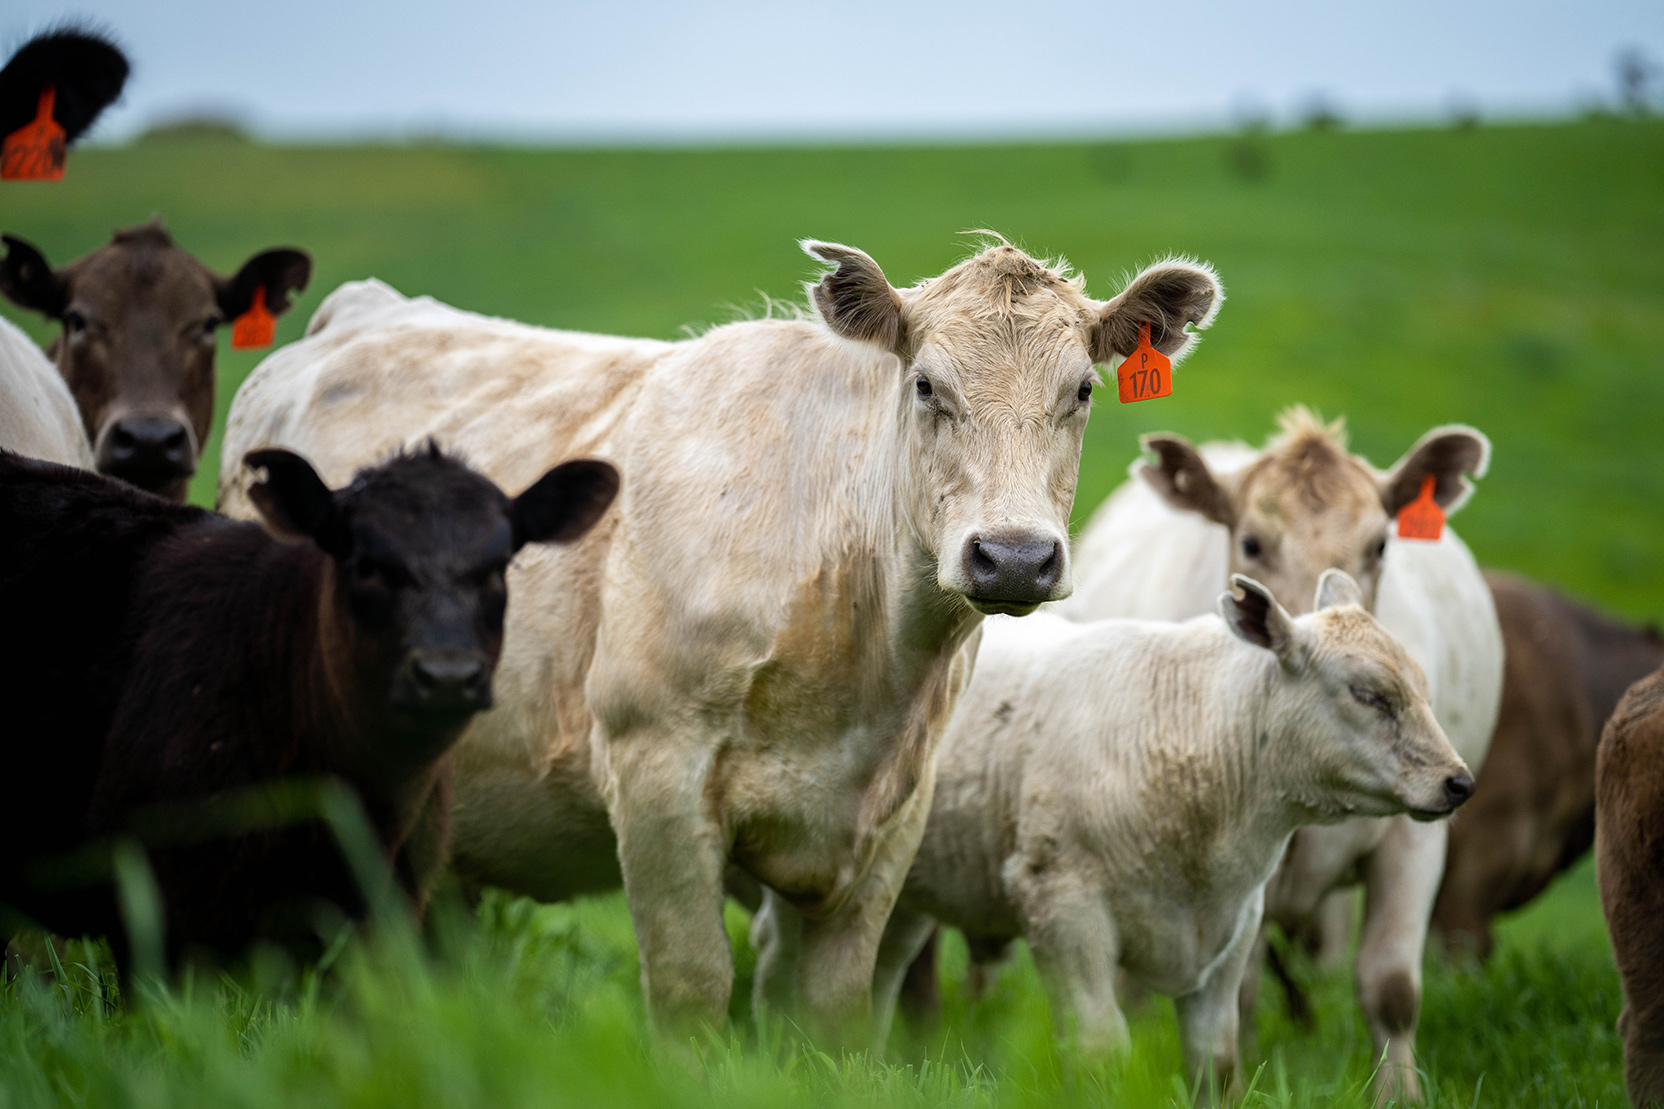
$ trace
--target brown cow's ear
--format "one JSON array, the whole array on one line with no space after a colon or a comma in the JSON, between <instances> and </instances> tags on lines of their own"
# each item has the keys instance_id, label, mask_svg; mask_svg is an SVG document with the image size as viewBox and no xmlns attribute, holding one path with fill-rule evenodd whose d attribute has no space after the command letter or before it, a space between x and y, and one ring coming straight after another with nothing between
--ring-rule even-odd
<instances>
[{"instance_id":1,"label":"brown cow's ear","mask_svg":"<svg viewBox=\"0 0 1664 1109\"><path fill-rule=\"evenodd\" d=\"M1429 476L1435 477L1434 499L1448 516L1465 503L1474 488L1466 476L1482 477L1488 468L1490 445L1487 437L1475 429L1461 425L1449 425L1430 430L1378 481L1384 510L1392 517L1418 496L1424 479Z\"/></svg>"},{"instance_id":2,"label":"brown cow's ear","mask_svg":"<svg viewBox=\"0 0 1664 1109\"><path fill-rule=\"evenodd\" d=\"M249 259L232 278L215 278L216 296L220 311L226 320L234 320L249 309L256 287L264 287L264 306L275 316L284 313L291 307L290 292L304 290L309 282L312 264L309 254L298 249L281 248L262 252Z\"/></svg>"},{"instance_id":3,"label":"brown cow's ear","mask_svg":"<svg viewBox=\"0 0 1664 1109\"><path fill-rule=\"evenodd\" d=\"M843 245L804 239L799 245L811 256L837 267L816 282L806 285L811 301L822 321L834 332L846 338L875 344L887 350L900 353L905 337L905 318L902 300L873 259L860 250Z\"/></svg>"},{"instance_id":4,"label":"brown cow's ear","mask_svg":"<svg viewBox=\"0 0 1664 1109\"><path fill-rule=\"evenodd\" d=\"M248 489L250 498L259 510L267 530L275 537L288 542L312 541L332 555L343 556L349 543L346 529L341 526L334 495L304 458L287 450L267 449L249 452L244 457L244 466L267 471L264 480Z\"/></svg>"},{"instance_id":5,"label":"brown cow's ear","mask_svg":"<svg viewBox=\"0 0 1664 1109\"><path fill-rule=\"evenodd\" d=\"M598 521L615 499L620 483L618 471L610 464L597 460L575 460L554 467L513 501L511 508L516 549L528 542L567 543L580 538Z\"/></svg>"},{"instance_id":6,"label":"brown cow's ear","mask_svg":"<svg viewBox=\"0 0 1664 1109\"><path fill-rule=\"evenodd\" d=\"M39 250L27 242L10 235L2 235L0 239L7 248L5 257L0 262L0 291L19 306L33 310L53 319L62 318L68 302L68 282L55 273Z\"/></svg>"},{"instance_id":7,"label":"brown cow's ear","mask_svg":"<svg viewBox=\"0 0 1664 1109\"><path fill-rule=\"evenodd\" d=\"M1219 596L1220 612L1233 634L1248 643L1272 651L1286 667L1293 665L1299 657L1300 641L1299 630L1293 619L1264 585L1239 573L1231 578L1231 589Z\"/></svg>"},{"instance_id":8,"label":"brown cow's ear","mask_svg":"<svg viewBox=\"0 0 1664 1109\"><path fill-rule=\"evenodd\" d=\"M1152 345L1177 363L1193 348L1196 338L1185 330L1187 323L1203 329L1211 324L1225 295L1216 273L1208 265L1185 259L1168 259L1143 269L1120 294L1102 306L1091 353L1095 362L1106 363L1131 354L1137 347L1142 323L1150 324Z\"/></svg>"},{"instance_id":9,"label":"brown cow's ear","mask_svg":"<svg viewBox=\"0 0 1664 1109\"><path fill-rule=\"evenodd\" d=\"M1140 462L1136 471L1175 509L1197 513L1209 520L1229 528L1235 528L1236 512L1230 490L1214 476L1198 450L1186 439L1172 434L1152 434L1141 437L1141 446L1157 454L1156 463Z\"/></svg>"}]
</instances>

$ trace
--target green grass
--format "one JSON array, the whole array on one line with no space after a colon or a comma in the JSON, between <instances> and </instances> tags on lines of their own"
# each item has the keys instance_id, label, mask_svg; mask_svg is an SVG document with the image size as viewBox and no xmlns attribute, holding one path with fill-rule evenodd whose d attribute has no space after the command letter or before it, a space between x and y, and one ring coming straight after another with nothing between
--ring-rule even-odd
<instances>
[{"instance_id":1,"label":"green grass","mask_svg":"<svg viewBox=\"0 0 1664 1109\"><path fill-rule=\"evenodd\" d=\"M1212 260L1231 293L1216 326L1161 403L1100 406L1089 430L1076 515L1080 521L1120 479L1144 430L1263 439L1278 409L1297 400L1351 418L1355 448L1385 466L1432 424L1469 421L1494 440L1493 470L1456 524L1484 563L1515 568L1637 619L1664 614L1664 266L1664 124L1609 122L1474 130L1296 134L1265 139L1266 176L1248 181L1231 172L1231 139L1033 146L689 151L553 151L432 147L288 148L184 142L78 152L63 184L0 190L0 229L31 239L59 264L102 243L110 229L163 213L181 243L224 271L263 247L293 242L315 253L315 283L279 326L279 341L296 339L319 299L343 280L370 275L471 309L570 328L671 337L796 292L813 267L793 245L802 236L839 239L868 249L899 284L940 271L969 249L959 231L990 227L1039 253L1068 256L1103 297L1130 268L1172 251ZM831 1059L738 1022L695 1068L657 1054L644 1037L629 922L617 897L555 908L491 899L477 923L453 919L430 959L395 944L352 948L326 976L263 965L233 981L193 980L165 994L112 1005L108 982L73 964L51 984L27 977L0 992L0 1109L36 1105L780 1105L1182 1104L1170 1004L1156 999L1133 1015L1134 1056L1109 1071L1059 1053L1032 969L1021 956L980 1004L963 997L964 948L947 944L944 1023L901 1036L890 1060ZM1429 964L1420 1048L1437 1105L1622 1105L1615 978L1587 865L1501 928L1498 957L1482 971ZM1261 1105L1367 1104L1370 1043L1343 975L1317 982L1318 1031L1292 1029L1274 1000L1261 1013ZM259 355L221 349L221 413ZM742 920L735 914L739 1013L749 974ZM212 498L216 439L192 494ZM43 340L48 328L5 309Z\"/></svg>"}]
</instances>

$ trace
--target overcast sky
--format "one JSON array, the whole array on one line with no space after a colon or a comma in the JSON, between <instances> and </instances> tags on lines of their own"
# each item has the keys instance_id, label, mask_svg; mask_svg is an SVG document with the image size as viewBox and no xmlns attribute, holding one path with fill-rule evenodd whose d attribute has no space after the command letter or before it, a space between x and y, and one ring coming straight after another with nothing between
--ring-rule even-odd
<instances>
[{"instance_id":1,"label":"overcast sky","mask_svg":"<svg viewBox=\"0 0 1664 1109\"><path fill-rule=\"evenodd\" d=\"M1613 92L1613 57L1630 45L1664 61L1664 3L1659 0L1292 0L1277 5L1197 0L1170 2L823 0L817 2L678 4L656 0L568 3L509 0L355 2L337 0L7 0L0 12L0 36L9 49L50 21L88 18L116 34L136 64L125 98L99 128L101 137L122 138L159 119L202 110L234 113L263 135L292 137L451 135L558 141L978 137L1107 134L1217 126L1248 110L1288 123L1319 93L1349 118L1370 121L1439 117L1460 101L1493 115L1565 113Z\"/></svg>"}]
</instances>

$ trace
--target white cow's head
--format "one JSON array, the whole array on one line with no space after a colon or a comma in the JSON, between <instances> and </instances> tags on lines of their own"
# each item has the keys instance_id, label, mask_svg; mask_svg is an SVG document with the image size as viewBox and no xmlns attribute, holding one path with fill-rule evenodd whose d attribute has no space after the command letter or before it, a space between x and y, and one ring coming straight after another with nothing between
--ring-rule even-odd
<instances>
[{"instance_id":1,"label":"white cow's head","mask_svg":"<svg viewBox=\"0 0 1664 1109\"><path fill-rule=\"evenodd\" d=\"M1024 614L1071 593L1067 531L1097 363L1111 363L1135 350L1141 323L1150 323L1152 344L1177 361L1195 342L1185 325L1208 326L1224 296L1213 270L1189 261L1166 261L1145 269L1108 303L1086 298L1080 279L1002 242L912 289L894 289L871 257L849 246L805 241L808 253L837 267L809 288L812 302L825 325L843 337L880 346L900 358L896 384L903 446L898 489L909 525L936 560L938 584L982 613Z\"/></svg>"},{"instance_id":2,"label":"white cow's head","mask_svg":"<svg viewBox=\"0 0 1664 1109\"><path fill-rule=\"evenodd\" d=\"M1281 432L1253 462L1234 473L1215 474L1193 444L1174 434L1144 436L1143 445L1157 454L1156 462L1140 464L1139 473L1175 508L1196 512L1231 531L1230 572L1247 575L1265 584L1291 612L1302 613L1324 569L1343 569L1360 584L1365 606L1373 611L1389 532L1396 513L1419 495L1424 478L1435 478L1434 498L1448 514L1457 510L1473 490L1467 476L1483 476L1491 447L1485 436L1471 427L1452 425L1429 430L1388 472L1377 471L1365 460L1348 452L1342 420L1326 426L1304 407L1294 407L1280 417Z\"/></svg>"},{"instance_id":3,"label":"white cow's head","mask_svg":"<svg viewBox=\"0 0 1664 1109\"><path fill-rule=\"evenodd\" d=\"M1424 821L1449 815L1473 793L1474 779L1433 715L1424 672L1365 609L1359 585L1342 571L1330 569L1321 575L1310 615L1294 619L1261 583L1237 574L1219 602L1222 615L1238 638L1276 654L1281 670L1281 685L1272 692L1271 715L1285 725L1270 756L1303 768L1308 787L1293 799L1314 820L1336 821L1352 815L1384 816L1404 812Z\"/></svg>"}]
</instances>

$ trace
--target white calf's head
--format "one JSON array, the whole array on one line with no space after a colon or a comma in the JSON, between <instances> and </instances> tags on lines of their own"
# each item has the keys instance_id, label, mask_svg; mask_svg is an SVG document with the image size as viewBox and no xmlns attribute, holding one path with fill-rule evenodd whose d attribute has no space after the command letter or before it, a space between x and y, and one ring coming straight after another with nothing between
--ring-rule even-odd
<instances>
[{"instance_id":1,"label":"white calf's head","mask_svg":"<svg viewBox=\"0 0 1664 1109\"><path fill-rule=\"evenodd\" d=\"M1185 325L1208 326L1224 296L1213 270L1191 261L1163 261L1144 270L1108 303L1086 298L1082 281L1060 265L1038 261L1009 244L996 243L941 275L907 289L894 289L873 259L852 247L805 241L808 253L837 267L808 289L817 313L828 328L845 338L878 346L899 358L896 387L902 443L898 490L909 525L937 562L938 585L983 613L1023 614L1072 592L1066 528L1078 477L1080 448L1097 374L1093 365L1122 359L1137 346L1140 324L1150 323L1152 344L1178 361L1195 342Z\"/></svg>"},{"instance_id":2,"label":"white calf's head","mask_svg":"<svg viewBox=\"0 0 1664 1109\"><path fill-rule=\"evenodd\" d=\"M1336 820L1353 815L1388 815L1405 812L1420 820L1448 816L1471 795L1475 783L1469 770L1451 746L1431 709L1425 678L1419 666L1364 608L1360 586L1344 572L1331 569L1320 575L1311 615L1293 618L1261 583L1237 574L1219 602L1222 615L1238 638L1276 654L1282 673L1269 705L1278 729L1278 749L1270 754L1305 768L1306 791L1296 799L1317 820Z\"/></svg>"},{"instance_id":3,"label":"white calf's head","mask_svg":"<svg viewBox=\"0 0 1664 1109\"><path fill-rule=\"evenodd\" d=\"M1488 463L1489 442L1478 430L1454 425L1429 430L1388 472L1377 471L1365 460L1348 452L1343 420L1325 426L1307 409L1295 406L1280 417L1281 432L1251 464L1232 474L1215 474L1194 446L1176 434L1147 435L1142 442L1158 459L1141 465L1138 471L1173 507L1198 513L1231 531L1231 572L1245 574L1265 584L1291 612L1303 613L1324 569L1342 568L1360 584L1365 607L1373 611L1388 534L1397 511L1418 496L1425 476L1435 478L1434 498L1448 514L1460 507L1473 489L1467 475L1482 476Z\"/></svg>"}]
</instances>

